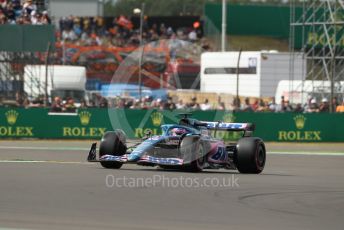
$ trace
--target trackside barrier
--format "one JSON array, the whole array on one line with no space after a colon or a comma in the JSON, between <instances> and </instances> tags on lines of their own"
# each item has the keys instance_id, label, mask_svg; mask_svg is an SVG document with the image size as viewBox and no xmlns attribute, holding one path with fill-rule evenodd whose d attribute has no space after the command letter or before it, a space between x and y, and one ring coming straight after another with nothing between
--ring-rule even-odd
<instances>
[{"instance_id":1,"label":"trackside barrier","mask_svg":"<svg viewBox=\"0 0 344 230\"><path fill-rule=\"evenodd\" d=\"M0 139L18 139L22 138L55 139L99 139L106 131L116 129L123 129L129 138L139 138L145 135L147 130L151 130L153 134L160 134L160 124L175 123L178 121L177 115L180 111L138 110L104 109L95 108L84 110L80 110L76 113L49 113L49 109L39 108L26 109L12 108L0 108ZM344 114L329 114L325 113L311 114L279 113L233 113L222 111L193 111L193 117L201 120L235 122L251 122L256 124L256 130L254 135L262 138L266 141L283 142L344 142ZM225 136L225 138L235 138L235 136Z\"/></svg>"}]
</instances>

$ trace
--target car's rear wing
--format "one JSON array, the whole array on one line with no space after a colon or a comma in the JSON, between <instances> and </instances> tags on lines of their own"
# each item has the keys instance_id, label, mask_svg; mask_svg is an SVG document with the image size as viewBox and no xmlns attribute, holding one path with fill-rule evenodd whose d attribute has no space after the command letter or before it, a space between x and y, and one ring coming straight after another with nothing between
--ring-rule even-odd
<instances>
[{"instance_id":1,"label":"car's rear wing","mask_svg":"<svg viewBox=\"0 0 344 230\"><path fill-rule=\"evenodd\" d=\"M217 122L201 121L204 125L206 127L210 130L216 130L235 131L243 131L245 132L244 136L251 136L252 133L255 129L255 125L252 123L232 123L220 122L222 121Z\"/></svg>"}]
</instances>

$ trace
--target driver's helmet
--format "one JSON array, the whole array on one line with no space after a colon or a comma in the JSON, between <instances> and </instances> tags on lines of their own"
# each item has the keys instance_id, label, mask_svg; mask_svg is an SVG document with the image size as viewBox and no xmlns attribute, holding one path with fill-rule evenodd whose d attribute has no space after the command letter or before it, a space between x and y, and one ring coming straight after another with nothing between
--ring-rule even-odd
<instances>
[{"instance_id":1,"label":"driver's helmet","mask_svg":"<svg viewBox=\"0 0 344 230\"><path fill-rule=\"evenodd\" d=\"M171 129L171 135L174 136L179 136L184 134L188 132L185 128L175 128Z\"/></svg>"}]
</instances>

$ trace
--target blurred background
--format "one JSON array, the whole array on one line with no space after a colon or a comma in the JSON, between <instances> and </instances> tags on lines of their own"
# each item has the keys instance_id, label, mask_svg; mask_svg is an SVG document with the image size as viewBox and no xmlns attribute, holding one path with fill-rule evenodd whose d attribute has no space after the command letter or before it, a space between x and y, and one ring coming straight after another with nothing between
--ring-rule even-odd
<instances>
[{"instance_id":1,"label":"blurred background","mask_svg":"<svg viewBox=\"0 0 344 230\"><path fill-rule=\"evenodd\" d=\"M0 105L5 113L9 108L22 109L41 108L52 113L77 113L82 109L100 108L171 111L175 110L218 111L240 113L300 113L304 114L317 113L327 114L344 112L344 38L343 34L344 14L344 5L342 0L318 0L314 1L282 0L172 0L164 1L140 0L0 0ZM4 123L9 118L4 116Z\"/></svg>"}]
</instances>

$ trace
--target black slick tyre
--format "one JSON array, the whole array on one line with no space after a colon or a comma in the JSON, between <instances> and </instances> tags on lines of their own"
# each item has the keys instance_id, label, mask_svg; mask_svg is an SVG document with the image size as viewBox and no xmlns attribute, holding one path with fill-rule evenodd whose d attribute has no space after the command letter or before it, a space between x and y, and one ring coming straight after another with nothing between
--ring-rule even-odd
<instances>
[{"instance_id":1,"label":"black slick tyre","mask_svg":"<svg viewBox=\"0 0 344 230\"><path fill-rule=\"evenodd\" d=\"M244 137L238 141L236 151L234 155L234 162L239 172L242 173L258 174L262 172L264 168L266 160L266 151L264 143L261 138L253 137Z\"/></svg>"},{"instance_id":2,"label":"black slick tyre","mask_svg":"<svg viewBox=\"0 0 344 230\"><path fill-rule=\"evenodd\" d=\"M104 134L101 140L100 144L99 153L99 157L106 155L121 156L125 154L127 149L126 142L126 138L125 133L121 130L116 130L114 131L109 131ZM99 163L105 168L120 169L123 164L124 163L118 162L114 162L110 161L108 162L104 161Z\"/></svg>"}]
</instances>

